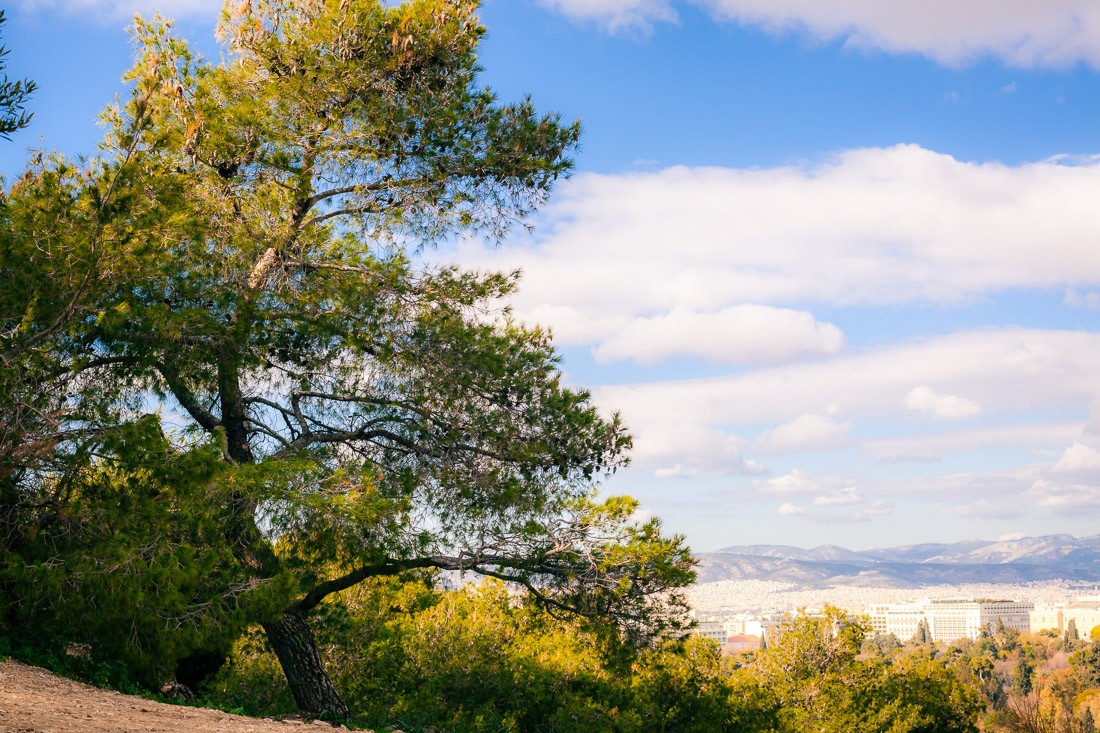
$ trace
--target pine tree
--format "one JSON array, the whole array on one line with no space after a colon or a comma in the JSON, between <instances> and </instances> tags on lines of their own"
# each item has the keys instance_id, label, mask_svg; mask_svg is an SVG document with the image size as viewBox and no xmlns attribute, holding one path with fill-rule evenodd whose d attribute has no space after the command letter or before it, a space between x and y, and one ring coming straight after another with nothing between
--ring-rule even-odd
<instances>
[{"instance_id":1,"label":"pine tree","mask_svg":"<svg viewBox=\"0 0 1100 733\"><path fill-rule=\"evenodd\" d=\"M208 536L236 561L237 583L268 599L254 619L262 624L302 711L329 718L344 718L348 709L325 671L310 617L328 597L373 577L426 568L476 572L511 582L556 611L608 618L637 643L678 626L694 562L681 537L662 536L658 520L638 522L631 498L594 499L597 481L624 465L631 439L617 416L604 417L584 391L565 388L547 331L511 321L502 300L516 288L518 275L415 264L411 254L454 236L498 237L538 208L571 166L580 126L537 111L530 100L504 105L478 81L476 3L463 0L255 0L228 4L220 29L227 58L217 65L198 59L162 20L135 22L139 58L129 75L131 98L106 113L105 159L80 166L55 158L33 166L9 194L0 271L20 272L19 289L1 295L4 323L52 359L35 381L37 393L65 395L47 449L54 455L96 455L103 436L140 417L152 398L179 423L174 450L212 449L222 462L210 490L221 531ZM18 490L65 495L63 477L45 471ZM59 294L55 274L75 278L78 286Z\"/></svg>"}]
</instances>

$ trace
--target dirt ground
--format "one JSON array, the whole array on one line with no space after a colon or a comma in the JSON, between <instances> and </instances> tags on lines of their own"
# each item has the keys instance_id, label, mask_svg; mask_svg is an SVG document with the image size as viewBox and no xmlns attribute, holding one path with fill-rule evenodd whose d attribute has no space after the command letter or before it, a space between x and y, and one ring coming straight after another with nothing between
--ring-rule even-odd
<instances>
[{"instance_id":1,"label":"dirt ground","mask_svg":"<svg viewBox=\"0 0 1100 733\"><path fill-rule=\"evenodd\" d=\"M0 662L0 733L318 733L346 731L323 722L278 721L243 717L214 710L164 704L97 688L55 676L48 671L8 660Z\"/></svg>"}]
</instances>

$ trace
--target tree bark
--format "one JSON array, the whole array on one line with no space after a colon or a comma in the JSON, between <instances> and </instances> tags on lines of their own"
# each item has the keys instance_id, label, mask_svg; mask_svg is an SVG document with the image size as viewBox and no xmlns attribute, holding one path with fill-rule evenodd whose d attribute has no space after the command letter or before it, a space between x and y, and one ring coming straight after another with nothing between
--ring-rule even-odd
<instances>
[{"instance_id":1,"label":"tree bark","mask_svg":"<svg viewBox=\"0 0 1100 733\"><path fill-rule=\"evenodd\" d=\"M279 660L297 705L302 712L330 721L345 720L349 715L349 709L325 671L315 639L306 619L306 613L293 605L277 620L261 624Z\"/></svg>"}]
</instances>

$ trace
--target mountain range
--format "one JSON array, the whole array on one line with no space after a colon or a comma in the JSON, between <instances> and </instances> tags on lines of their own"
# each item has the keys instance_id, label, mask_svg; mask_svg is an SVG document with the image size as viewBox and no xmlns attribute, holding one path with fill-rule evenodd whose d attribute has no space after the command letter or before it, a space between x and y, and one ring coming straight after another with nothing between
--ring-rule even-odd
<instances>
[{"instance_id":1,"label":"mountain range","mask_svg":"<svg viewBox=\"0 0 1100 733\"><path fill-rule=\"evenodd\" d=\"M791 582L810 587L824 587L841 584L874 587L917 587L942 584L983 583L1021 583L1062 579L1100 583L1100 535L1078 538L1064 534L996 541L970 540L947 544L932 543L856 551L833 545L824 545L808 549L778 545L735 545L708 553L700 553L699 583L726 580L767 580Z\"/></svg>"}]
</instances>

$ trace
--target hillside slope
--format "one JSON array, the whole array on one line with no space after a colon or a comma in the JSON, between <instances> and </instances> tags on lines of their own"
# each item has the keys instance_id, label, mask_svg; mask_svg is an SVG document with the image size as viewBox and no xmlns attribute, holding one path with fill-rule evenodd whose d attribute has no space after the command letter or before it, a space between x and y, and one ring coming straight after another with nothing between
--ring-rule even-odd
<instances>
[{"instance_id":1,"label":"hillside slope","mask_svg":"<svg viewBox=\"0 0 1100 733\"><path fill-rule=\"evenodd\" d=\"M0 662L0 733L294 733L347 731L319 721L311 723L248 718L215 710L170 705L100 689L56 676L45 670L8 660Z\"/></svg>"}]
</instances>

